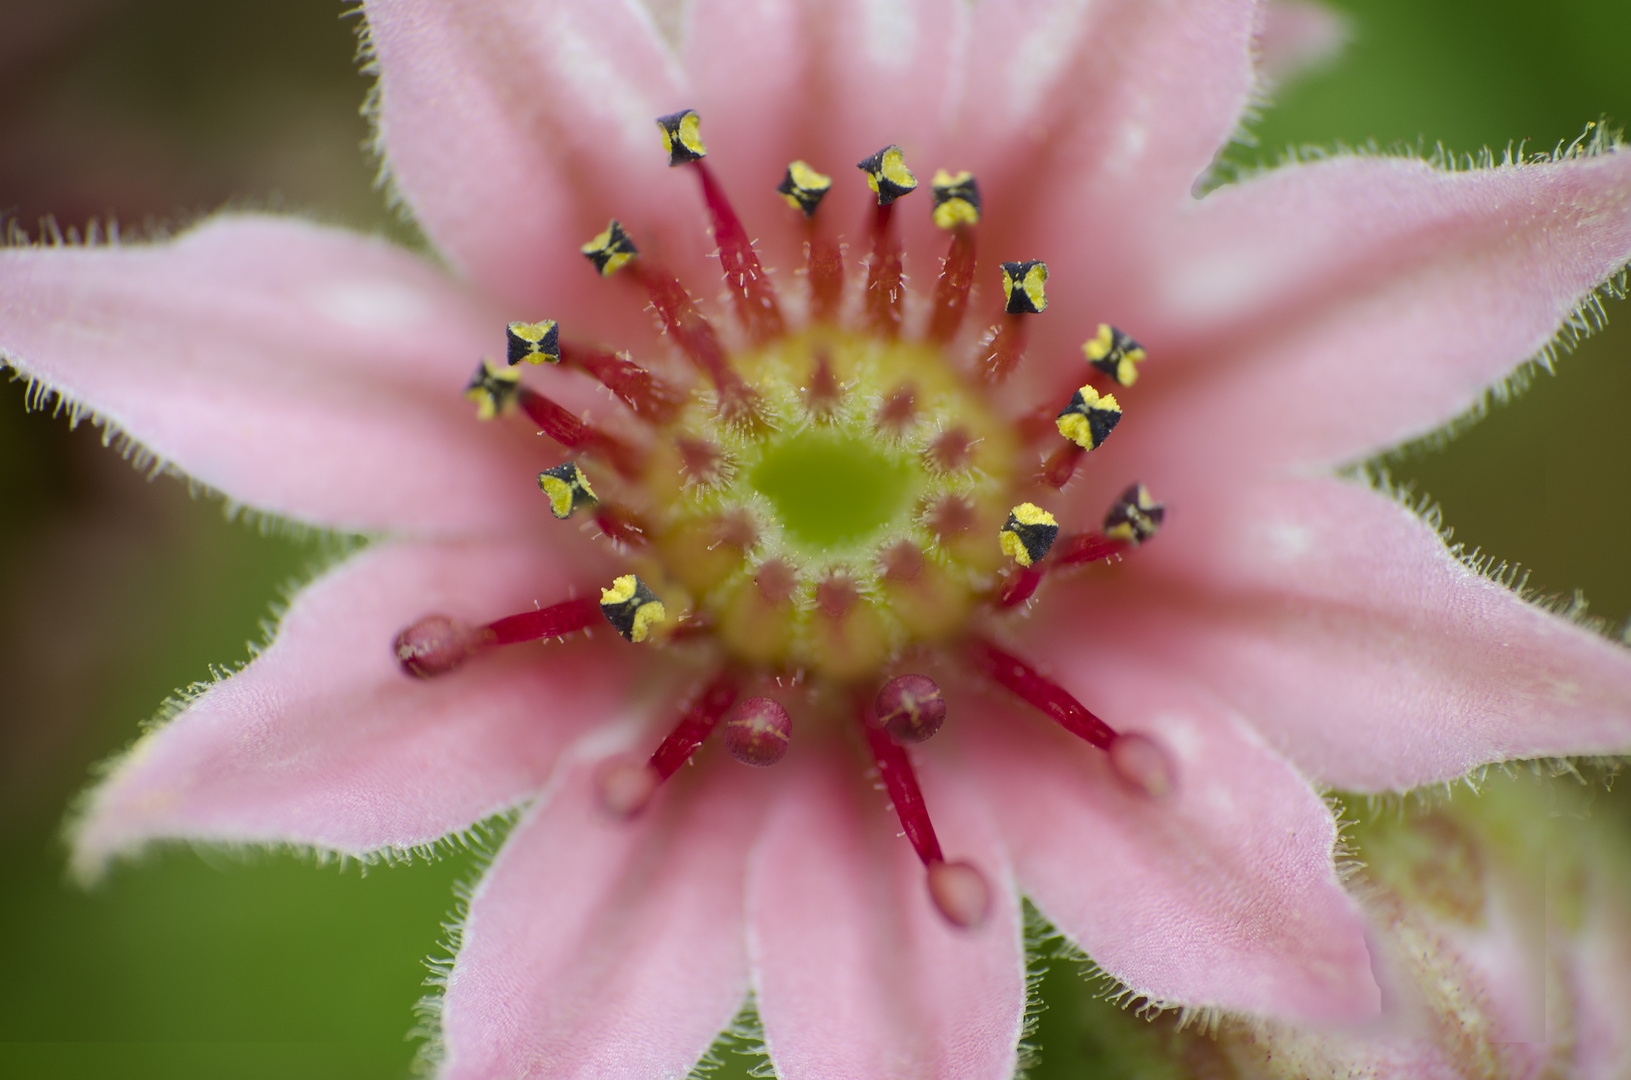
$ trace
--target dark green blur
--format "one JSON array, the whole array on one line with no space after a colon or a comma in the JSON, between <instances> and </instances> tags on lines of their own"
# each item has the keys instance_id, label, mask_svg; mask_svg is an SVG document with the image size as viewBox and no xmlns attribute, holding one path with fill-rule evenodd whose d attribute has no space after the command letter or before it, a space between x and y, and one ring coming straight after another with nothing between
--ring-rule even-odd
<instances>
[{"instance_id":1,"label":"dark green blur","mask_svg":"<svg viewBox=\"0 0 1631 1080\"><path fill-rule=\"evenodd\" d=\"M60 823L94 764L127 743L171 690L241 661L280 589L323 555L315 546L260 535L167 477L149 481L100 446L95 431L24 411L21 385L0 385L0 922L9 932L0 1002L0 1076L24 1078L403 1077L413 1055L411 1012L457 880L474 872L468 857L362 873L276 854L239 859L172 849L120 869L91 893L66 882ZM371 186L373 166L357 148L367 133L356 111L367 86L353 65L354 26L330 0L63 0L52 5L0 0L0 207L29 225L49 212L65 225L110 212L128 225L178 223L227 203L291 209L412 240L411 230L390 222ZM1524 139L1535 149L1573 138L1589 120L1631 121L1631 6L1620 0L1576 0L1544 6L1517 0L1349 1L1356 37L1337 65L1292 87L1256 127L1260 147L1230 151L1236 163L1272 160L1287 143L1418 144L1467 151ZM1625 566L1631 499L1624 417L1631 398L1631 309L1611 303L1612 328L1563 358L1559 371L1440 451L1412 453L1390 463L1395 476L1440 501L1458 539L1531 569L1530 585L1550 594L1583 590L1594 611L1619 625L1631 611L1631 574ZM1045 977L1036 1077L1154 1077L1145 1061L1176 1046L1166 1031L1093 999L1065 963ZM1378 385L1379 397L1411 388Z\"/></svg>"}]
</instances>

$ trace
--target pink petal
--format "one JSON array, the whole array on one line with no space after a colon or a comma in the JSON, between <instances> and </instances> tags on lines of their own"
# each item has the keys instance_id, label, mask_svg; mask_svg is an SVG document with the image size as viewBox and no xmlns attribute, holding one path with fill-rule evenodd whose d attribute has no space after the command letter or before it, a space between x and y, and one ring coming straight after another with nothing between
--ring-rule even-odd
<instances>
[{"instance_id":1,"label":"pink petal","mask_svg":"<svg viewBox=\"0 0 1631 1080\"><path fill-rule=\"evenodd\" d=\"M373 0L363 6L380 71L379 131L393 183L431 239L464 273L514 306L511 319L556 318L572 338L603 336L619 344L650 323L643 298L628 280L601 281L578 249L617 216L645 253L663 257L683 278L710 248L691 179L669 173L655 118L693 105L681 70L638 0L526 2L522 0Z\"/></svg>"},{"instance_id":2,"label":"pink petal","mask_svg":"<svg viewBox=\"0 0 1631 1080\"><path fill-rule=\"evenodd\" d=\"M148 246L93 248L12 248L0 254L0 358L203 483L264 511L349 530L413 529L446 532L505 527L542 520L543 507L521 462L548 452L525 423L480 425L461 393L480 354L503 348L502 321L485 315L427 264L387 244L292 219L232 215L215 218L173 240Z\"/></svg>"},{"instance_id":3,"label":"pink petal","mask_svg":"<svg viewBox=\"0 0 1631 1080\"><path fill-rule=\"evenodd\" d=\"M677 1077L686 1075L739 1010L749 987L743 916L744 860L762 816L768 778L716 757L705 769L683 771L647 812L634 821L613 820L598 804L591 762L568 768L532 815L513 832L472 898L460 950L449 979L442 1016L447 1058L440 1073L444 1080L591 1077Z\"/></svg>"},{"instance_id":4,"label":"pink petal","mask_svg":"<svg viewBox=\"0 0 1631 1080\"><path fill-rule=\"evenodd\" d=\"M1142 279L1151 224L1178 211L1235 130L1256 86L1251 56L1256 6L1248 0L1123 0L1085 5L1068 0L1032 0L1019 4L976 6L969 79L956 129L959 149L972 157L951 164L977 172L988 205L981 227L982 250L999 259L1045 259L1056 295L1089 298L1089 302L1035 321L1028 356L1039 364L1067 363L1098 321L1126 319L1145 284Z\"/></svg>"},{"instance_id":5,"label":"pink petal","mask_svg":"<svg viewBox=\"0 0 1631 1080\"><path fill-rule=\"evenodd\" d=\"M322 576L294 599L272 645L239 673L208 688L176 718L140 739L97 790L75 837L75 868L96 875L110 857L159 838L186 838L225 842L289 842L351 854L424 846L516 803L542 785L563 746L588 727L613 723L627 713L626 669L636 651L610 633L560 644L513 646L439 679L422 681L401 673L391 649L396 632L422 615L436 611L478 622L558 600L605 577L558 557L542 559L535 544L477 544L392 544L371 549Z\"/></svg>"},{"instance_id":6,"label":"pink petal","mask_svg":"<svg viewBox=\"0 0 1631 1080\"><path fill-rule=\"evenodd\" d=\"M1559 163L1451 173L1417 161L1354 157L1282 169L1253 182L1210 195L1171 237L1155 244L1166 267L1159 275L1164 312L1149 311L1151 353L1162 360L1150 368L1150 391L1141 401L1148 421L1117 432L1118 451L1167 469L1167 459L1183 454L1193 474L1194 447L1203 446L1218 470L1340 462L1426 433L1483 401L1487 389L1545 346L1578 305L1631 258L1631 152L1616 152Z\"/></svg>"},{"instance_id":7,"label":"pink petal","mask_svg":"<svg viewBox=\"0 0 1631 1080\"><path fill-rule=\"evenodd\" d=\"M970 760L1014 859L1021 887L1058 928L1135 994L1160 1002L1217 1007L1315 1022L1351 1021L1377 1014L1381 994L1372 974L1363 918L1340 885L1333 862L1336 827L1329 810L1294 770L1261 743L1240 716L1188 680L1102 638L1088 649L1073 635L1039 633L1026 655L1054 667L1053 676L1119 731L1142 733L1160 743L1176 767L1176 792L1158 800L1127 788L1111 773L1106 755L1065 734L1039 714L1020 711L1011 699L990 698L991 722L968 724L959 733L969 742Z\"/></svg>"},{"instance_id":8,"label":"pink petal","mask_svg":"<svg viewBox=\"0 0 1631 1080\"><path fill-rule=\"evenodd\" d=\"M758 1007L776 1074L786 1080L844 1077L1009 1077L1013 1072L1024 1005L1024 966L1017 899L999 842L974 792L918 754L925 795L948 860L967 859L983 870L993 890L993 910L984 925L972 931L955 931L936 913L928 896L922 869L881 794L857 782L859 766L836 748L794 743L794 752L777 769L778 794L749 867L749 918Z\"/></svg>"},{"instance_id":9,"label":"pink petal","mask_svg":"<svg viewBox=\"0 0 1631 1080\"><path fill-rule=\"evenodd\" d=\"M1158 540L1129 558L1117 580L1075 585L1076 603L1089 606L1127 646L1205 682L1247 717L1276 749L1325 784L1364 791L1398 790L1453 778L1486 762L1537 757L1624 752L1631 747L1631 651L1533 606L1459 562L1416 516L1383 495L1329 478L1228 488L1209 501L1198 497L1175 508Z\"/></svg>"},{"instance_id":10,"label":"pink petal","mask_svg":"<svg viewBox=\"0 0 1631 1080\"><path fill-rule=\"evenodd\" d=\"M1341 14L1314 0L1268 0L1261 7L1260 26L1257 38L1257 68L1263 80L1271 86L1281 84L1307 71L1330 62L1341 50L1350 33L1347 21Z\"/></svg>"}]
</instances>

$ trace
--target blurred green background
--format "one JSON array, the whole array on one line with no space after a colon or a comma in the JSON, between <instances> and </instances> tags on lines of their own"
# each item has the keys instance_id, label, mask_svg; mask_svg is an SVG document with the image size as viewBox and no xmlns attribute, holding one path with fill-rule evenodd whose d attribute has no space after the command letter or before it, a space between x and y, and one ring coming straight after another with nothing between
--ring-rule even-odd
<instances>
[{"instance_id":1,"label":"blurred green background","mask_svg":"<svg viewBox=\"0 0 1631 1080\"><path fill-rule=\"evenodd\" d=\"M101 446L97 432L25 410L22 384L0 384L0 924L8 928L7 977L0 985L0 1077L401 1077L415 1052L405 1033L456 882L474 872L467 858L362 873L271 854L244 860L182 849L157 853L88 893L65 882L60 821L94 764L125 744L168 693L243 658L280 588L321 554L310 546L258 535L171 479L148 480ZM332 0L0 0L0 209L29 227L49 213L65 226L108 214L127 224L183 222L224 204L286 208L413 241L411 231L390 221L373 189L358 106L368 85L354 65L354 25ZM1341 59L1289 88L1255 128L1259 146L1230 151L1239 164L1271 160L1289 143L1443 144L1458 152L1522 140L1539 149L1573 138L1589 120L1631 121L1631 5L1624 0L1344 0L1353 36ZM1612 326L1563 359L1558 378L1543 376L1515 407L1501 407L1443 450L1409 452L1390 462L1393 473L1439 501L1458 539L1531 570L1530 585L1549 593L1581 592L1616 627L1631 613L1631 491L1626 418L1631 399L1631 309L1611 302ZM1136 1022L1099 1004L1062 964L1045 979L1038 1076L1130 1077L1115 1050L1144 1037Z\"/></svg>"}]
</instances>

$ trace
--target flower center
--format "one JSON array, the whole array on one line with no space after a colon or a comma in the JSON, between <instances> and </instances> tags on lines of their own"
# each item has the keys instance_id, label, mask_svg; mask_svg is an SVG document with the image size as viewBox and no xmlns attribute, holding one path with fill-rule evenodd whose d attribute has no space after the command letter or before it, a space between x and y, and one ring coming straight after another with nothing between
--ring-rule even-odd
<instances>
[{"instance_id":1,"label":"flower center","mask_svg":"<svg viewBox=\"0 0 1631 1080\"><path fill-rule=\"evenodd\" d=\"M965 326L972 309L981 192L970 173L939 171L932 185L932 220L951 238L925 319L910 319L896 204L919 185L894 145L858 163L878 203L863 226L869 246L864 283L847 280L842 245L815 214L834 181L796 160L777 189L801 220L806 252L803 317L791 317L709 165L696 114L686 110L657 120L671 163L698 177L742 344L727 349L711 320L671 272L640 252L635 235L616 220L581 248L596 272L642 290L694 386L680 373L655 374L623 355L567 341L554 320L508 325L509 367L484 363L466 390L484 421L518 409L571 456L537 475L557 519L589 514L630 565L599 593L474 625L448 615L428 615L401 632L394 647L405 672L440 677L492 647L571 636L604 620L631 644L710 643L707 673L655 752L606 762L600 781L603 804L616 815L638 814L718 726L728 753L749 766L772 766L786 750L802 710L846 713L858 726L942 914L956 926L977 926L989 906L989 888L978 868L944 858L905 746L934 736L954 710L932 678L898 669L927 650L947 650L948 668L1007 690L1108 757L1112 770L1136 789L1160 798L1176 784L1170 757L1147 737L1118 733L1059 685L984 635L1010 610L1029 601L1050 569L1117 557L1157 534L1164 511L1139 484L1126 489L1097 530L1064 534L1046 504L1121 421L1121 407L1107 385L1131 386L1145 352L1125 333L1104 325L1082 346L1086 367L1051 399L1014 413L994 391L1025 358L1027 322L1047 310L1048 266L1036 260L1000 262L1002 307L986 330ZM520 362L580 369L621 399L637 423L599 427L521 382ZM787 698L788 678L823 683L823 692Z\"/></svg>"},{"instance_id":2,"label":"flower center","mask_svg":"<svg viewBox=\"0 0 1631 1080\"><path fill-rule=\"evenodd\" d=\"M735 657L751 664L807 668L845 681L871 675L912 643L957 632L978 594L991 589L1002 560L994 533L1008 509L1016 446L1007 424L984 404L936 346L896 342L820 326L728 358L754 396L752 418L721 423L717 395L697 394L660 437L645 474L640 511L651 523L662 571L689 589L696 612L719 628L720 640ZM932 578L934 592L903 603L900 593ZM987 543L969 541L982 522Z\"/></svg>"}]
</instances>

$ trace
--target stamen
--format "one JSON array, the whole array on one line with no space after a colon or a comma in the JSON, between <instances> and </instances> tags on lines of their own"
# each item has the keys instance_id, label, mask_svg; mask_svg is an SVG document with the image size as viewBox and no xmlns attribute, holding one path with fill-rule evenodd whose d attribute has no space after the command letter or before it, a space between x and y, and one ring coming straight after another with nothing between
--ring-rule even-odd
<instances>
[{"instance_id":1,"label":"stamen","mask_svg":"<svg viewBox=\"0 0 1631 1080\"><path fill-rule=\"evenodd\" d=\"M954 175L943 169L939 169L932 180L931 190L933 201L932 217L935 225L943 230L952 230L977 224L980 217L981 201L977 183L970 172L962 171Z\"/></svg>"},{"instance_id":2,"label":"stamen","mask_svg":"<svg viewBox=\"0 0 1631 1080\"><path fill-rule=\"evenodd\" d=\"M708 153L700 138L700 122L698 114L693 110L687 110L660 117L655 121L661 130L665 150L669 155L669 167L700 161Z\"/></svg>"},{"instance_id":3,"label":"stamen","mask_svg":"<svg viewBox=\"0 0 1631 1080\"><path fill-rule=\"evenodd\" d=\"M816 171L801 159L789 164L786 174L776 189L790 206L800 211L805 217L807 272L811 294L811 318L816 321L830 321L837 316L842 297L844 274L841 247L837 241L827 236L814 219L815 212L831 187L832 178Z\"/></svg>"},{"instance_id":4,"label":"stamen","mask_svg":"<svg viewBox=\"0 0 1631 1080\"><path fill-rule=\"evenodd\" d=\"M908 838L919 857L926 864L945 860L927 810L907 752L893 740L877 720L871 705L858 691L855 696L856 713L890 799Z\"/></svg>"},{"instance_id":5,"label":"stamen","mask_svg":"<svg viewBox=\"0 0 1631 1080\"><path fill-rule=\"evenodd\" d=\"M1107 537L1125 541L1135 546L1152 538L1159 530L1164 521L1165 508L1163 504L1156 503L1144 485L1136 483L1124 490L1107 513L1103 523L1104 532Z\"/></svg>"},{"instance_id":6,"label":"stamen","mask_svg":"<svg viewBox=\"0 0 1631 1080\"><path fill-rule=\"evenodd\" d=\"M629 642L640 643L647 640L653 628L667 620L666 608L653 591L638 576L630 574L617 577L610 587L601 590L600 609L607 621Z\"/></svg>"},{"instance_id":7,"label":"stamen","mask_svg":"<svg viewBox=\"0 0 1631 1080\"><path fill-rule=\"evenodd\" d=\"M871 231L871 252L868 264L868 277L865 296L868 321L875 332L889 340L897 338L904 313L903 260L902 245L893 227L893 204L880 203L873 212Z\"/></svg>"},{"instance_id":8,"label":"stamen","mask_svg":"<svg viewBox=\"0 0 1631 1080\"><path fill-rule=\"evenodd\" d=\"M973 929L982 924L989 913L991 902L990 888L983 874L973 864L963 861L935 863L927 868L927 883L932 901L943 917L960 929Z\"/></svg>"},{"instance_id":9,"label":"stamen","mask_svg":"<svg viewBox=\"0 0 1631 1080\"><path fill-rule=\"evenodd\" d=\"M560 359L566 365L579 368L601 383L638 415L656 424L665 424L672 420L684 403L684 396L630 360L611 352L567 343L559 347Z\"/></svg>"},{"instance_id":10,"label":"stamen","mask_svg":"<svg viewBox=\"0 0 1631 1080\"><path fill-rule=\"evenodd\" d=\"M693 165L700 182L726 281L730 287L734 307L753 340L760 344L784 333L784 324L773 285L764 273L745 230L716 177L703 161L707 151L700 139L700 119L694 110L685 110L657 119L671 167L688 164Z\"/></svg>"},{"instance_id":11,"label":"stamen","mask_svg":"<svg viewBox=\"0 0 1631 1080\"><path fill-rule=\"evenodd\" d=\"M869 186L876 196L879 207L887 207L900 197L913 191L918 185L918 181L906 167L900 146L891 144L858 163L857 167L866 174Z\"/></svg>"},{"instance_id":12,"label":"stamen","mask_svg":"<svg viewBox=\"0 0 1631 1080\"><path fill-rule=\"evenodd\" d=\"M637 476L642 464L641 455L635 448L587 423L551 399L526 387L518 387L515 398L523 411L544 433L566 448L603 457L621 474L627 477Z\"/></svg>"},{"instance_id":13,"label":"stamen","mask_svg":"<svg viewBox=\"0 0 1631 1080\"><path fill-rule=\"evenodd\" d=\"M618 220L612 219L605 230L579 249L588 258L602 277L609 277L638 256L638 250Z\"/></svg>"},{"instance_id":14,"label":"stamen","mask_svg":"<svg viewBox=\"0 0 1631 1080\"><path fill-rule=\"evenodd\" d=\"M1045 284L1048 277L1048 269L1045 263L1037 260L1016 262L1005 262L1001 264L1003 290L1005 298L1005 310L1009 315L1026 314L1038 314L1046 309Z\"/></svg>"},{"instance_id":15,"label":"stamen","mask_svg":"<svg viewBox=\"0 0 1631 1080\"><path fill-rule=\"evenodd\" d=\"M766 767L776 764L785 754L790 740L791 720L787 710L777 702L767 697L752 697L738 703L733 707L725 721L723 738L727 749L738 761L751 766Z\"/></svg>"},{"instance_id":16,"label":"stamen","mask_svg":"<svg viewBox=\"0 0 1631 1080\"><path fill-rule=\"evenodd\" d=\"M1004 580L997 598L997 606L1001 608L1012 608L1029 600L1039 586L1046 572L1042 566L1024 566L1014 568Z\"/></svg>"},{"instance_id":17,"label":"stamen","mask_svg":"<svg viewBox=\"0 0 1631 1080\"><path fill-rule=\"evenodd\" d=\"M394 654L405 672L425 679L449 673L486 648L548 638L556 638L585 629L593 624L597 605L589 599L575 599L549 607L505 617L481 626L474 627L445 615L435 614L424 616L399 633L393 643Z\"/></svg>"},{"instance_id":18,"label":"stamen","mask_svg":"<svg viewBox=\"0 0 1631 1080\"><path fill-rule=\"evenodd\" d=\"M903 263L901 243L892 226L894 201L916 188L917 180L905 167L900 147L891 145L858 163L878 199L871 226L871 253L866 296L868 318L876 332L891 340L898 336L904 308Z\"/></svg>"},{"instance_id":19,"label":"stamen","mask_svg":"<svg viewBox=\"0 0 1631 1080\"><path fill-rule=\"evenodd\" d=\"M644 545L647 541L646 528L627 508L611 505L602 505L595 519L596 524L607 537L619 545L630 546Z\"/></svg>"},{"instance_id":20,"label":"stamen","mask_svg":"<svg viewBox=\"0 0 1631 1080\"><path fill-rule=\"evenodd\" d=\"M907 751L895 742L878 721L864 694L857 692L854 697L855 712L890 800L906 835L927 870L927 883L931 898L944 918L959 928L972 929L984 921L990 906L990 889L980 871L966 862L946 863Z\"/></svg>"},{"instance_id":21,"label":"stamen","mask_svg":"<svg viewBox=\"0 0 1631 1080\"><path fill-rule=\"evenodd\" d=\"M878 716L885 729L897 742L914 743L925 741L937 732L944 722L947 706L939 687L931 678L917 674L908 674L894 677L880 689L875 703Z\"/></svg>"},{"instance_id":22,"label":"stamen","mask_svg":"<svg viewBox=\"0 0 1631 1080\"><path fill-rule=\"evenodd\" d=\"M834 321L838 315L842 300L845 276L842 245L811 223L807 230L807 271L811 293L811 318L816 321Z\"/></svg>"},{"instance_id":23,"label":"stamen","mask_svg":"<svg viewBox=\"0 0 1631 1080\"><path fill-rule=\"evenodd\" d=\"M1028 502L1014 506L999 533L999 541L1002 551L1022 567L1030 567L1047 556L1059 532L1057 521L1050 512Z\"/></svg>"},{"instance_id":24,"label":"stamen","mask_svg":"<svg viewBox=\"0 0 1631 1080\"><path fill-rule=\"evenodd\" d=\"M1070 481L1080 462L1086 453L1085 449L1073 442L1069 442L1057 448L1043 463L1038 474L1040 481L1060 490Z\"/></svg>"},{"instance_id":25,"label":"stamen","mask_svg":"<svg viewBox=\"0 0 1631 1080\"><path fill-rule=\"evenodd\" d=\"M1001 263L1002 282L1005 299L1005 316L1002 322L991 330L983 343L979 368L982 377L987 383L996 384L1006 380L1022 358L1028 341L1026 316L1040 313L1046 309L1045 285L1049 270L1044 262L1033 260Z\"/></svg>"},{"instance_id":26,"label":"stamen","mask_svg":"<svg viewBox=\"0 0 1631 1080\"><path fill-rule=\"evenodd\" d=\"M1164 521L1165 506L1157 503L1142 484L1133 484L1126 489L1111 506L1104 520L1102 533L1090 532L1069 536L1059 543L1055 561L1061 565L1088 562L1117 555L1154 537Z\"/></svg>"},{"instance_id":27,"label":"stamen","mask_svg":"<svg viewBox=\"0 0 1631 1080\"><path fill-rule=\"evenodd\" d=\"M785 326L773 283L764 272L745 229L712 172L704 162L698 161L695 165L712 223L714 238L720 249L721 264L737 313L754 341L761 344L783 334Z\"/></svg>"},{"instance_id":28,"label":"stamen","mask_svg":"<svg viewBox=\"0 0 1631 1080\"><path fill-rule=\"evenodd\" d=\"M675 727L646 762L624 755L611 759L603 766L597 779L602 804L613 815L624 818L631 817L644 809L660 785L689 760L739 693L736 673L726 670L716 675L695 698Z\"/></svg>"},{"instance_id":29,"label":"stamen","mask_svg":"<svg viewBox=\"0 0 1631 1080\"><path fill-rule=\"evenodd\" d=\"M1106 559L1119 555L1132 545L1123 540L1112 539L1096 531L1069 535L1058 543L1053 562L1059 565L1071 565Z\"/></svg>"},{"instance_id":30,"label":"stamen","mask_svg":"<svg viewBox=\"0 0 1631 1080\"><path fill-rule=\"evenodd\" d=\"M1112 505L1104 520L1104 531L1072 534L1057 540L1052 551L1052 565L1071 565L1114 557L1154 536L1164 517L1164 506L1155 503L1142 484L1134 484L1125 490ZM1006 577L995 602L999 608L1009 608L1025 602L1033 595L1045 574L1045 566L1020 567ZM1081 453L1072 443L1068 448Z\"/></svg>"},{"instance_id":31,"label":"stamen","mask_svg":"<svg viewBox=\"0 0 1631 1080\"><path fill-rule=\"evenodd\" d=\"M701 313L694 301L675 277L660 268L642 264L636 267L637 276L648 292L652 303L667 331L687 358L712 381L720 396L721 412L729 419L747 419L756 414L756 395L733 368L712 326Z\"/></svg>"},{"instance_id":32,"label":"stamen","mask_svg":"<svg viewBox=\"0 0 1631 1080\"><path fill-rule=\"evenodd\" d=\"M1039 674L1034 668L982 638L976 637L970 640L967 649L971 661L990 678L1048 716L1068 731L1103 751L1118 734L1059 685Z\"/></svg>"},{"instance_id":33,"label":"stamen","mask_svg":"<svg viewBox=\"0 0 1631 1080\"><path fill-rule=\"evenodd\" d=\"M1117 777L1137 792L1158 799L1170 795L1176 787L1176 770L1166 751L1155 741L1137 733L1120 733L1111 741L1108 751L1110 762Z\"/></svg>"},{"instance_id":34,"label":"stamen","mask_svg":"<svg viewBox=\"0 0 1631 1080\"><path fill-rule=\"evenodd\" d=\"M816 171L802 160L796 160L789 164L785 176L776 189L791 207L802 212L806 219L811 219L831 186L832 178Z\"/></svg>"},{"instance_id":35,"label":"stamen","mask_svg":"<svg viewBox=\"0 0 1631 1080\"><path fill-rule=\"evenodd\" d=\"M1102 444L1121 419L1122 411L1113 394L1101 395L1092 386L1084 386L1076 391L1068 405L1058 414L1056 425L1060 434L1088 452Z\"/></svg>"},{"instance_id":36,"label":"stamen","mask_svg":"<svg viewBox=\"0 0 1631 1080\"><path fill-rule=\"evenodd\" d=\"M548 607L504 617L490 622L483 628L488 642L494 645L506 645L538 640L558 638L593 626L599 606L592 598L584 597L570 600Z\"/></svg>"},{"instance_id":37,"label":"stamen","mask_svg":"<svg viewBox=\"0 0 1631 1080\"><path fill-rule=\"evenodd\" d=\"M692 757L694 752L712 731L720 719L735 701L739 692L739 676L729 669L719 672L699 693L675 727L651 756L649 764L661 780L666 780Z\"/></svg>"},{"instance_id":38,"label":"stamen","mask_svg":"<svg viewBox=\"0 0 1631 1080\"><path fill-rule=\"evenodd\" d=\"M488 421L507 411L516 403L521 392L520 371L497 368L483 358L464 392L465 398L477 404L479 420Z\"/></svg>"},{"instance_id":39,"label":"stamen","mask_svg":"<svg viewBox=\"0 0 1631 1080\"><path fill-rule=\"evenodd\" d=\"M977 368L981 378L987 383L993 385L1002 383L1018 365L1023 356L1028 340L1028 328L1022 315L1006 314L1001 322L989 329L981 342Z\"/></svg>"},{"instance_id":40,"label":"stamen","mask_svg":"<svg viewBox=\"0 0 1631 1080\"><path fill-rule=\"evenodd\" d=\"M953 231L951 243L936 286L928 335L931 341L945 344L957 335L967 312L976 263L976 250L973 228L958 225Z\"/></svg>"},{"instance_id":41,"label":"stamen","mask_svg":"<svg viewBox=\"0 0 1631 1080\"><path fill-rule=\"evenodd\" d=\"M559 364L561 360L559 341L559 329L556 321L547 319L536 323L512 322L507 325L508 364L512 367L524 360L535 365L542 363Z\"/></svg>"},{"instance_id":42,"label":"stamen","mask_svg":"<svg viewBox=\"0 0 1631 1080\"><path fill-rule=\"evenodd\" d=\"M473 628L446 615L434 614L422 618L400 632L393 642L393 652L405 673L422 678L429 678L449 673L461 665L481 647L481 635Z\"/></svg>"},{"instance_id":43,"label":"stamen","mask_svg":"<svg viewBox=\"0 0 1631 1080\"><path fill-rule=\"evenodd\" d=\"M539 473L537 478L540 488L549 498L552 515L558 519L567 519L577 510L583 507L596 505L598 501L586 477L575 462L567 462Z\"/></svg>"},{"instance_id":44,"label":"stamen","mask_svg":"<svg viewBox=\"0 0 1631 1080\"><path fill-rule=\"evenodd\" d=\"M1085 342L1082 347L1083 355L1092 366L1110 376L1122 386L1131 386L1137 378L1137 364L1146 359L1146 352L1138 343L1121 331L1106 323L1101 322L1094 337Z\"/></svg>"}]
</instances>

